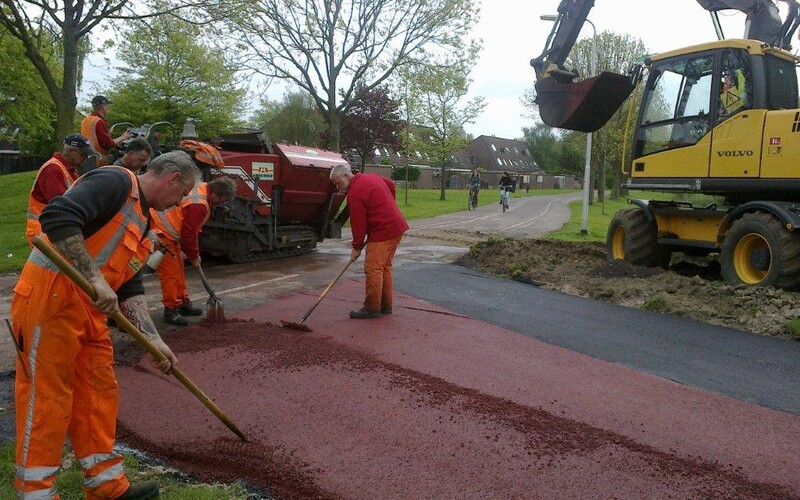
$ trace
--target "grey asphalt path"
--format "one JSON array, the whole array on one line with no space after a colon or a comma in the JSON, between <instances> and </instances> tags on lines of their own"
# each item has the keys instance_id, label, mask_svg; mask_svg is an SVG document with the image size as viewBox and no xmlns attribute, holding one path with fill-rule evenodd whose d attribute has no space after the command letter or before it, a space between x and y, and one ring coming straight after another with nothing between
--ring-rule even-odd
<instances>
[{"instance_id":1,"label":"grey asphalt path","mask_svg":"<svg viewBox=\"0 0 800 500\"><path fill-rule=\"evenodd\" d=\"M800 343L711 325L671 315L664 315L568 295L486 275L452 264L409 263L395 269L395 289L468 316L565 348L683 384L759 405L800 415Z\"/></svg>"}]
</instances>

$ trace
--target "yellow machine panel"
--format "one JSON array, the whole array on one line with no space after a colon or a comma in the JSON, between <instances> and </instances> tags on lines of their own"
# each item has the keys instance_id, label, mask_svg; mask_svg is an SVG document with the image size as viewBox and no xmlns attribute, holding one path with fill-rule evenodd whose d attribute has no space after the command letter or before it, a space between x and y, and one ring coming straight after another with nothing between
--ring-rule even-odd
<instances>
[{"instance_id":1,"label":"yellow machine panel","mask_svg":"<svg viewBox=\"0 0 800 500\"><path fill-rule=\"evenodd\" d=\"M665 151L649 155L645 157L633 160L631 170L631 177L660 178L673 178L677 177L696 178L708 176L708 160L710 148L709 134L695 145Z\"/></svg>"},{"instance_id":2,"label":"yellow machine panel","mask_svg":"<svg viewBox=\"0 0 800 500\"><path fill-rule=\"evenodd\" d=\"M657 213L656 217L658 228L659 237L678 238L682 240L691 241L701 241L714 244L716 245L720 226L724 216L724 212L717 215L706 215L700 216L691 213L666 215Z\"/></svg>"},{"instance_id":3,"label":"yellow machine panel","mask_svg":"<svg viewBox=\"0 0 800 500\"><path fill-rule=\"evenodd\" d=\"M712 142L710 162L710 177L714 178L733 177L758 177L760 173L761 141L764 119L766 110L749 110L737 114L722 123L712 131Z\"/></svg>"},{"instance_id":4,"label":"yellow machine panel","mask_svg":"<svg viewBox=\"0 0 800 500\"><path fill-rule=\"evenodd\" d=\"M800 113L796 110L782 110L780 111L771 111L767 113L764 127L761 178L786 178L795 179L800 178Z\"/></svg>"}]
</instances>

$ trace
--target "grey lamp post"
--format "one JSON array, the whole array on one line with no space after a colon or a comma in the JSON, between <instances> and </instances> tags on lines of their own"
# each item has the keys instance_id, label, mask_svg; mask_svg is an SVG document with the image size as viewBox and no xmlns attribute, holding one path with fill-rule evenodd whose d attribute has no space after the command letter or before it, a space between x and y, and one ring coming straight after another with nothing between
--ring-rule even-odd
<instances>
[{"instance_id":1,"label":"grey lamp post","mask_svg":"<svg viewBox=\"0 0 800 500\"><path fill-rule=\"evenodd\" d=\"M588 215L591 184L591 166L592 144L592 132L586 133L586 147L584 172L583 193L582 219L581 232L582 236L588 234ZM588 19L585 21L591 26L593 31L591 48L590 63L590 77L595 75L597 71L596 29L593 23ZM543 15L539 18L546 21L554 22L558 19L556 15Z\"/></svg>"}]
</instances>

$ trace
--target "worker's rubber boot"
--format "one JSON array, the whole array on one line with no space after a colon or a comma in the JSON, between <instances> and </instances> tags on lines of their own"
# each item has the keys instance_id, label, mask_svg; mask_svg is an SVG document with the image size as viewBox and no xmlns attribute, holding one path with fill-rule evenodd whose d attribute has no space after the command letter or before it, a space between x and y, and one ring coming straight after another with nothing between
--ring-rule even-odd
<instances>
[{"instance_id":1,"label":"worker's rubber boot","mask_svg":"<svg viewBox=\"0 0 800 500\"><path fill-rule=\"evenodd\" d=\"M203 314L203 310L198 308L194 307L190 300L185 300L178 310L181 315L186 316L199 316Z\"/></svg>"},{"instance_id":2,"label":"worker's rubber boot","mask_svg":"<svg viewBox=\"0 0 800 500\"><path fill-rule=\"evenodd\" d=\"M132 483L123 495L119 496L116 500L141 500L158 498L159 494L159 485L154 481L142 481L144 482Z\"/></svg>"},{"instance_id":3,"label":"worker's rubber boot","mask_svg":"<svg viewBox=\"0 0 800 500\"><path fill-rule=\"evenodd\" d=\"M354 311L350 311L350 318L355 319L373 319L381 317L381 313L376 311L369 311L364 308Z\"/></svg>"},{"instance_id":4,"label":"worker's rubber boot","mask_svg":"<svg viewBox=\"0 0 800 500\"><path fill-rule=\"evenodd\" d=\"M189 324L188 320L181 315L178 308L164 308L163 318L166 323L179 326L186 326Z\"/></svg>"},{"instance_id":5,"label":"worker's rubber boot","mask_svg":"<svg viewBox=\"0 0 800 500\"><path fill-rule=\"evenodd\" d=\"M392 308L390 307L382 307L380 312L382 316L383 315L391 315L392 313Z\"/></svg>"}]
</instances>

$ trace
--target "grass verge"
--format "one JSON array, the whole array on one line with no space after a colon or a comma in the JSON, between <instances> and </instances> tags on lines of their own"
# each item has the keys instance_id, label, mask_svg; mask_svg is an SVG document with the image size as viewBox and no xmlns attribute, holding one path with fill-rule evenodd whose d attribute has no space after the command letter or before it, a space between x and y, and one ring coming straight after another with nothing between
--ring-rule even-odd
<instances>
[{"instance_id":1,"label":"grass verge","mask_svg":"<svg viewBox=\"0 0 800 500\"><path fill-rule=\"evenodd\" d=\"M36 171L0 176L0 273L3 273L20 270L28 256L29 250L25 237L26 216L28 195L36 175Z\"/></svg>"},{"instance_id":2,"label":"grass verge","mask_svg":"<svg viewBox=\"0 0 800 500\"><path fill-rule=\"evenodd\" d=\"M193 481L182 474L171 471L163 467L145 463L132 454L124 454L124 468L129 479L133 482L149 480L156 480L161 488L160 499L165 500L245 500L254 496L248 491L243 484L206 484ZM82 472L71 453L63 456L63 465L56 482L59 493L63 500L77 500L85 498L82 491ZM0 498L15 498L14 485L15 467L15 444L11 442L0 448Z\"/></svg>"}]
</instances>

